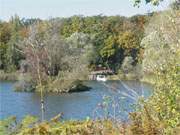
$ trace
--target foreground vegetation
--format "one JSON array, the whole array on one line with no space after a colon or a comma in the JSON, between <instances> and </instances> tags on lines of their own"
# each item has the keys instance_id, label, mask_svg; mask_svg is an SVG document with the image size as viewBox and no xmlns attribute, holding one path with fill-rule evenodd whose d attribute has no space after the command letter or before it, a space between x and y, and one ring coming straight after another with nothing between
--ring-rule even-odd
<instances>
[{"instance_id":1,"label":"foreground vegetation","mask_svg":"<svg viewBox=\"0 0 180 135\"><path fill-rule=\"evenodd\" d=\"M18 77L19 73L15 72L8 73L3 71L4 70L0 70L0 81L17 81L18 79Z\"/></svg>"},{"instance_id":2,"label":"foreground vegetation","mask_svg":"<svg viewBox=\"0 0 180 135\"><path fill-rule=\"evenodd\" d=\"M152 96L146 101L140 104L140 110L135 114L134 119L134 129L135 133L140 133L145 130L149 134L165 134L169 135L180 134L180 128L179 130L180 122L180 63L180 34L179 36L180 25L178 25L180 21L180 11L178 7L178 3L176 3L176 6L170 10L168 10L154 17L152 21L146 29L146 37L142 41L142 45L144 45L145 49L143 63L144 70L154 73L155 85L154 91ZM148 125L151 128L147 128Z\"/></svg>"},{"instance_id":3,"label":"foreground vegetation","mask_svg":"<svg viewBox=\"0 0 180 135\"><path fill-rule=\"evenodd\" d=\"M37 119L33 118L35 117L27 116L20 124L16 124L15 122L15 118L10 118L1 122L1 126L0 133L3 134L22 135L50 135L48 134L57 135L69 135L82 134L87 135L94 134L101 135L108 134L115 135L119 135L119 129L109 120L98 120L94 121L92 120L76 121L69 121L61 122L57 119L55 119L55 118L48 122L48 121L38 124L37 123Z\"/></svg>"}]
</instances>

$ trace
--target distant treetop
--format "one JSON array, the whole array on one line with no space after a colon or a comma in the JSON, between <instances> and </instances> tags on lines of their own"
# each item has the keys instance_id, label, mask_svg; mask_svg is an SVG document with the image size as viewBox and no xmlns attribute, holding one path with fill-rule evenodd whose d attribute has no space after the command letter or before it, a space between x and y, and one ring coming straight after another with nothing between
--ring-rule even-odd
<instances>
[{"instance_id":1,"label":"distant treetop","mask_svg":"<svg viewBox=\"0 0 180 135\"><path fill-rule=\"evenodd\" d=\"M134 0L134 6L139 6L142 1L145 1L147 4L150 3L154 5L160 5L158 4L164 0Z\"/></svg>"}]
</instances>

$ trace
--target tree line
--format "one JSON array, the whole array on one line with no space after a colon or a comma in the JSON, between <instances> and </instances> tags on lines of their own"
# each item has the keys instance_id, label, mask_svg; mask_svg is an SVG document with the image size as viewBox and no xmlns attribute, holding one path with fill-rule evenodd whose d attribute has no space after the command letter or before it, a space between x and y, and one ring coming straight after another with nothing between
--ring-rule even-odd
<instances>
[{"instance_id":1,"label":"tree line","mask_svg":"<svg viewBox=\"0 0 180 135\"><path fill-rule=\"evenodd\" d=\"M146 15L137 15L132 17L112 16L105 16L101 15L89 17L79 16L73 16L69 18L55 18L47 20L33 19L21 19L16 15L11 18L8 22L4 21L0 21L0 43L1 41L0 50L0 58L1 56L0 65L0 69L1 69L7 72L12 72L20 69L20 64L22 60L26 59L25 55L21 52L22 50L22 46L20 42L29 37L31 32L30 27L33 25L38 23L38 27L39 31L41 31L40 35L43 35L43 29L52 21L56 22L56 25L59 25L61 27L57 27L58 31L57 38L64 39L72 38L72 42L78 46L82 47L83 42L92 45L93 49L93 53L88 55L89 59L89 63L88 67L93 70L100 65L107 67L108 66L112 69L116 71L120 68L123 61L125 57L129 56L133 58L133 65L135 65L142 60L143 49L140 45L140 42L143 37L144 33L144 27L147 23L152 14Z\"/></svg>"}]
</instances>

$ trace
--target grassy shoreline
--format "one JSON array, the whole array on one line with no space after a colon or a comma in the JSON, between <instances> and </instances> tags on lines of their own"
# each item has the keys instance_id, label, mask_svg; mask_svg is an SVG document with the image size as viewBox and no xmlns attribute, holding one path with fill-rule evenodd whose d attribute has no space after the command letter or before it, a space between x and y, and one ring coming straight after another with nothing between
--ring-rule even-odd
<instances>
[{"instance_id":1,"label":"grassy shoreline","mask_svg":"<svg viewBox=\"0 0 180 135\"><path fill-rule=\"evenodd\" d=\"M131 75L127 74L129 75L124 76L126 75L114 75L108 76L108 80L113 81L113 80L117 80L132 81L137 80L144 83L148 83L153 85L154 83L155 85L155 80L153 76L152 75L150 76L144 76L143 78L139 79L137 79L139 78L133 75ZM2 70L0 70L0 81L18 81L19 75L20 73L18 71L14 72L10 72L10 73L5 72Z\"/></svg>"},{"instance_id":2,"label":"grassy shoreline","mask_svg":"<svg viewBox=\"0 0 180 135\"><path fill-rule=\"evenodd\" d=\"M120 75L122 76L116 75L111 75L113 76L109 76L108 79L108 80L113 81L121 80L126 81L139 81L143 83L147 83L153 85L155 84L155 78L152 76L144 76L140 79L137 78L139 77L133 76L128 76Z\"/></svg>"},{"instance_id":3,"label":"grassy shoreline","mask_svg":"<svg viewBox=\"0 0 180 135\"><path fill-rule=\"evenodd\" d=\"M5 72L2 70L0 70L0 81L17 81L18 79L19 74L18 71L9 73Z\"/></svg>"}]
</instances>

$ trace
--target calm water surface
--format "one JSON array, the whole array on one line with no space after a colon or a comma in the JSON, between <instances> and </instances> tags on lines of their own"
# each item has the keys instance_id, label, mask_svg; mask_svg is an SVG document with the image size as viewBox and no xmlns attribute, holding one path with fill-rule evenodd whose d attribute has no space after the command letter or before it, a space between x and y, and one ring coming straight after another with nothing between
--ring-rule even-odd
<instances>
[{"instance_id":1,"label":"calm water surface","mask_svg":"<svg viewBox=\"0 0 180 135\"><path fill-rule=\"evenodd\" d=\"M150 85L141 83L136 81L126 81L122 82L118 81L108 81L105 83L93 81L86 82L86 84L93 88L89 91L76 93L62 94L53 93L49 93L45 95L45 119L49 119L58 114L62 112L63 114L63 119L83 119L87 117L92 117L90 118L98 117L102 116L104 112L99 106L103 101L103 96L110 96L112 100L119 104L115 107L117 112L120 113L120 117L125 120L128 119L127 113L132 111L132 104L136 103L137 97L142 95L146 98L151 94L152 88ZM37 93L13 92L13 88L14 82L0 82L0 119L3 119L9 116L16 116L18 120L22 119L26 115L31 115L35 116L40 117L40 95ZM114 111L111 106L108 109L109 113L113 113ZM112 105L110 102L110 106Z\"/></svg>"}]
</instances>

